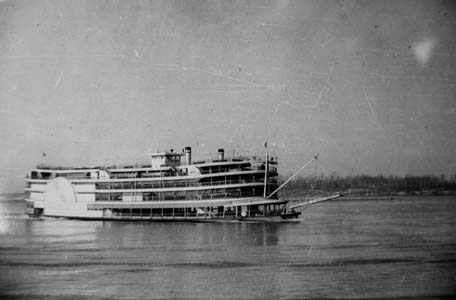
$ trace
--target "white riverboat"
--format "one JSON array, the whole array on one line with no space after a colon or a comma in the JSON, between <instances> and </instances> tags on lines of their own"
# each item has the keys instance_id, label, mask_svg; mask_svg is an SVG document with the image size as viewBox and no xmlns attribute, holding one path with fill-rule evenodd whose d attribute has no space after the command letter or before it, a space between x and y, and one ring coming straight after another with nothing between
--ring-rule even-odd
<instances>
[{"instance_id":1,"label":"white riverboat","mask_svg":"<svg viewBox=\"0 0 456 300\"><path fill-rule=\"evenodd\" d=\"M225 158L224 149L219 149L216 159L192 162L191 148L187 147L180 153L172 151L150 153L150 165L140 165L96 167L59 167L39 166L30 172L26 179L26 213L31 216L63 217L80 219L173 221L258 220L270 221L281 220L291 220L299 218L300 212L296 212L287 207L287 201L278 197L277 170L277 158L271 157L268 153L264 156L238 157Z\"/></svg>"}]
</instances>

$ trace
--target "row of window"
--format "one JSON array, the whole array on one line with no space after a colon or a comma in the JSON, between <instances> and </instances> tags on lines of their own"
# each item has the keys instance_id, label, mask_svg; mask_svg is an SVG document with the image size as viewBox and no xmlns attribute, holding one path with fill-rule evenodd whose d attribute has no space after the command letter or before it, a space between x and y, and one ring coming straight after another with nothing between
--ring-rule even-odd
<instances>
[{"instance_id":1,"label":"row of window","mask_svg":"<svg viewBox=\"0 0 456 300\"><path fill-rule=\"evenodd\" d=\"M113 209L105 208L104 209L98 208L90 208L89 210L95 211L103 210L103 217L119 217L117 216L125 217L191 217L206 216L210 215L212 217L239 216L243 215L246 216L272 215L282 213L285 209L285 205L281 204L282 205L261 205L247 206L242 208L238 206L238 209L231 207L224 208L223 206L214 207L182 208L111 208Z\"/></svg>"},{"instance_id":2,"label":"row of window","mask_svg":"<svg viewBox=\"0 0 456 300\"><path fill-rule=\"evenodd\" d=\"M138 189L161 188L168 188L191 187L197 187L215 185L237 184L252 183L263 183L263 178L259 177L236 179L221 180L213 181L196 182L180 181L168 182L164 181L136 182L124 182L102 183L96 183L96 189Z\"/></svg>"},{"instance_id":3,"label":"row of window","mask_svg":"<svg viewBox=\"0 0 456 300\"><path fill-rule=\"evenodd\" d=\"M258 197L263 196L263 188L252 189L226 189L216 190L194 191L166 192L157 193L153 192L121 193L98 193L94 196L96 201L151 201L174 200L197 200L220 199L230 198L253 197ZM270 188L268 192L272 191Z\"/></svg>"}]
</instances>

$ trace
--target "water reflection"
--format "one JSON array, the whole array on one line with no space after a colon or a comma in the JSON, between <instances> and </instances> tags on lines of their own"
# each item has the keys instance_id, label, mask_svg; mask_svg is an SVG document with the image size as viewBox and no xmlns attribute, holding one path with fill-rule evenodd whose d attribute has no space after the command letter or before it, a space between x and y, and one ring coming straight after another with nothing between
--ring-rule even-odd
<instances>
[{"instance_id":1,"label":"water reflection","mask_svg":"<svg viewBox=\"0 0 456 300\"><path fill-rule=\"evenodd\" d=\"M95 226L97 238L94 239L98 246L109 244L110 247L121 247L125 248L138 247L153 247L172 248L183 247L186 249L199 249L203 247L217 246L225 244L241 246L266 246L277 245L279 238L279 232L280 224L274 223L250 223L246 222L216 223L153 222L125 222L105 221L99 226ZM74 224L69 225L73 228Z\"/></svg>"}]
</instances>

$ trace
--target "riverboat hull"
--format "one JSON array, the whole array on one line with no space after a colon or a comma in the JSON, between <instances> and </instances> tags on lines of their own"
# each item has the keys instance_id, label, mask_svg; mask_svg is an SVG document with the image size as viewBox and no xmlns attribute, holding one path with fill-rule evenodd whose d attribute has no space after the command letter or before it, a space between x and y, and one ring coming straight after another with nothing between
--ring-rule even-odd
<instances>
[{"instance_id":1,"label":"riverboat hull","mask_svg":"<svg viewBox=\"0 0 456 300\"><path fill-rule=\"evenodd\" d=\"M221 222L219 223L242 222L268 222L277 223L300 222L301 220L300 216L298 215L291 217L285 218L281 215L269 216L241 217L171 217L104 217L100 218L94 217L72 217L50 216L49 215L37 217L37 216L30 215L30 217L45 219L66 219L70 220L93 221L111 221L134 222L185 222L206 223L210 222L214 223Z\"/></svg>"},{"instance_id":2,"label":"riverboat hull","mask_svg":"<svg viewBox=\"0 0 456 300\"><path fill-rule=\"evenodd\" d=\"M64 197L56 195L56 198L51 198L41 201L27 199L25 200L36 207L29 206L25 211L30 217L47 217L89 220L113 220L136 221L192 221L196 222L219 221L289 221L299 218L300 212L286 212L287 201L282 199L267 199L259 197L219 199L192 201L168 201L146 202L123 202L115 203L109 202L89 203L67 202Z\"/></svg>"}]
</instances>

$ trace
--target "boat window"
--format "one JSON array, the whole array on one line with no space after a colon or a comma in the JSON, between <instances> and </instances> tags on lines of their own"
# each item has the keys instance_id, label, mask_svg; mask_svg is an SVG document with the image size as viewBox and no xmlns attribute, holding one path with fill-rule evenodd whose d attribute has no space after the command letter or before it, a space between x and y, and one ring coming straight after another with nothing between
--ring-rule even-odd
<instances>
[{"instance_id":1,"label":"boat window","mask_svg":"<svg viewBox=\"0 0 456 300\"><path fill-rule=\"evenodd\" d=\"M43 179L47 179L51 178L52 174L52 173L47 172L43 172L42 171L41 176Z\"/></svg>"}]
</instances>

